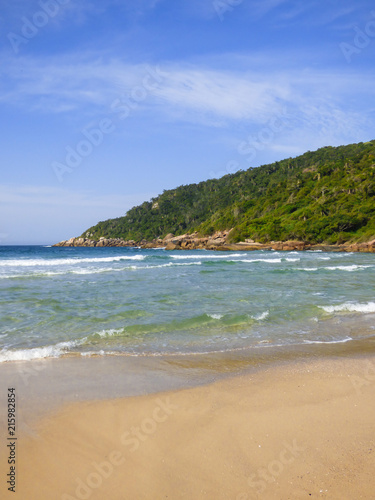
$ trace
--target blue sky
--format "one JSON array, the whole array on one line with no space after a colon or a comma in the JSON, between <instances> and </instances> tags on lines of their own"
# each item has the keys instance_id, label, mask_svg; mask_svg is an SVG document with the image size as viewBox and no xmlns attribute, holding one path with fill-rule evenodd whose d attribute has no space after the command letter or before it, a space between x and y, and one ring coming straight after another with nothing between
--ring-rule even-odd
<instances>
[{"instance_id":1,"label":"blue sky","mask_svg":"<svg viewBox=\"0 0 375 500\"><path fill-rule=\"evenodd\" d=\"M111 0L103 1L51 0L0 0L0 30L2 145L2 162L0 186L0 244L50 244L79 234L100 220L123 215L129 208L178 185L193 183L289 157L324 146L371 140L375 138L374 64L375 44L375 5L371 1L209 0Z\"/></svg>"}]
</instances>

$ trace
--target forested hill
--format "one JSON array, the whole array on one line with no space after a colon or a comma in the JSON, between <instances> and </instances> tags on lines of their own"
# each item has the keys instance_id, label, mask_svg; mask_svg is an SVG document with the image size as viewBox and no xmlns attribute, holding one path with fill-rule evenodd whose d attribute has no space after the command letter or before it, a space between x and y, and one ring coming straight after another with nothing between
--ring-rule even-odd
<instances>
[{"instance_id":1,"label":"forested hill","mask_svg":"<svg viewBox=\"0 0 375 500\"><path fill-rule=\"evenodd\" d=\"M196 184L192 184L165 191L160 196L131 209L125 216L100 222L86 231L82 236L97 239L101 237L139 240L163 237L168 233L176 235L197 231L204 235L210 235L216 231L234 228L230 235L233 242L250 238L260 242L294 240L301 240L313 243L342 243L348 241L366 241L375 238L375 141L336 147L327 147L292 158Z\"/></svg>"}]
</instances>

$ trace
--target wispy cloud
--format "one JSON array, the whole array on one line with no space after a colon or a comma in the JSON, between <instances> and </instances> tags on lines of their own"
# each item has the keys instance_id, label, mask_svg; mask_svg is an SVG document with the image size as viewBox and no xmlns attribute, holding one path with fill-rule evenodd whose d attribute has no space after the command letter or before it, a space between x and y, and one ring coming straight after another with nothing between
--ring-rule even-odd
<instances>
[{"instance_id":1,"label":"wispy cloud","mask_svg":"<svg viewBox=\"0 0 375 500\"><path fill-rule=\"evenodd\" d=\"M316 27L329 25L333 30L347 29L348 25L352 26L356 22L363 21L369 13L373 7L368 0L360 0L354 3L350 0L343 0L339 2L326 2L323 9L320 1L314 0L308 0L304 2L300 2L296 0L257 0L256 2L246 2L248 16L252 18L264 21L267 18L279 28L286 28L297 23L299 27L304 26Z\"/></svg>"},{"instance_id":2,"label":"wispy cloud","mask_svg":"<svg viewBox=\"0 0 375 500\"><path fill-rule=\"evenodd\" d=\"M278 106L278 101L288 98L290 91L289 84L277 83L267 79L259 78L259 75L244 74L191 67L187 68L172 68L165 70L167 76L164 84L156 91L156 95L175 110L179 109L181 113L187 112L208 115L214 115L225 120L264 119L270 109Z\"/></svg>"},{"instance_id":3,"label":"wispy cloud","mask_svg":"<svg viewBox=\"0 0 375 500\"><path fill-rule=\"evenodd\" d=\"M355 87L357 94L366 95L373 100L375 92L370 71L368 77L358 80L357 75L328 70L299 70L283 68L266 69L216 69L207 65L194 65L165 63L160 66L160 80L148 90L149 96L139 107L139 112L156 113L162 118L217 125L244 120L261 123L283 106L292 107L301 120L311 118L306 111L306 102L313 109L317 120L325 113L324 109L338 109L346 107L346 113L350 113L346 100L348 95L352 95ZM119 60L106 61L101 57L88 57L61 59L58 65L53 60L23 59L11 60L2 64L3 72L2 101L14 104L28 110L41 111L45 113L67 113L78 110L94 114L108 111L113 99L129 95L133 89L141 84L150 67L145 64L128 64Z\"/></svg>"}]
</instances>

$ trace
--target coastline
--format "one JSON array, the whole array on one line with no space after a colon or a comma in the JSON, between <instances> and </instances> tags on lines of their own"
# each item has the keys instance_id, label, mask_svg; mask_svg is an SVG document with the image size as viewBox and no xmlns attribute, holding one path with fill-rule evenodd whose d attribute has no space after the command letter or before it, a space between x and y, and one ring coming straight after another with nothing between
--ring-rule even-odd
<instances>
[{"instance_id":1,"label":"coastline","mask_svg":"<svg viewBox=\"0 0 375 500\"><path fill-rule=\"evenodd\" d=\"M15 498L34 500L65 499L163 499L227 499L246 500L254 498L278 499L297 498L372 498L375 482L373 472L375 464L373 422L375 407L375 356L368 354L364 356L346 356L325 359L319 358L271 366L259 371L235 375L206 385L160 393L98 401L82 401L66 405L39 421L34 427L34 435L22 435L18 443L18 479Z\"/></svg>"},{"instance_id":2,"label":"coastline","mask_svg":"<svg viewBox=\"0 0 375 500\"><path fill-rule=\"evenodd\" d=\"M91 239L90 237L75 237L64 240L52 246L56 247L137 247L146 249L161 248L168 250L198 250L235 251L255 251L259 250L270 251L313 251L336 252L354 252L375 253L375 239L367 242L357 243L348 243L331 245L322 243L317 244L309 243L302 241L273 241L269 243L261 243L249 240L233 243L228 242L228 237L231 231L221 231L215 233L211 236L202 237L195 233L176 236L169 234L163 239L158 238L151 241L144 240L138 241L130 240L126 240L119 238L108 238L102 237L98 240Z\"/></svg>"},{"instance_id":3,"label":"coastline","mask_svg":"<svg viewBox=\"0 0 375 500\"><path fill-rule=\"evenodd\" d=\"M375 481L373 474L375 464L373 422L375 407L375 346L373 341L359 341L351 344L316 346L291 351L279 349L250 359L236 354L217 356L126 360L127 370L119 370L122 359L86 359L72 358L49 360L42 370L35 369L34 376L24 363L10 363L4 380L11 381L11 370L30 375L18 405L24 425L19 430L16 498L32 500L63 499L146 499L179 498L248 500L254 498L278 499L297 498L372 498ZM26 397L35 399L29 403L44 407L44 412L30 419ZM97 390L79 394L78 387L85 386L95 372L98 378L90 383ZM117 380L126 380L126 386L117 393L111 389L117 375ZM6 466L2 449L1 471L4 478ZM107 379L107 386L98 387L97 381ZM71 397L63 398L62 386ZM37 396L33 383L42 391ZM53 394L55 404L48 407ZM112 378L107 372L112 365Z\"/></svg>"},{"instance_id":4,"label":"coastline","mask_svg":"<svg viewBox=\"0 0 375 500\"><path fill-rule=\"evenodd\" d=\"M131 355L127 354L82 356L78 354L67 354L60 357L8 362L0 364L0 379L15 387L22 405L21 424L28 428L40 419L64 405L80 401L111 399L144 395L151 395L156 393L197 387L230 377L255 373L296 363L307 363L316 360L375 357L375 336L345 342L299 344L279 346L266 345L218 352L159 355ZM0 407L6 407L6 393L3 391L0 395ZM5 426L5 415L0 414L0 426Z\"/></svg>"}]
</instances>

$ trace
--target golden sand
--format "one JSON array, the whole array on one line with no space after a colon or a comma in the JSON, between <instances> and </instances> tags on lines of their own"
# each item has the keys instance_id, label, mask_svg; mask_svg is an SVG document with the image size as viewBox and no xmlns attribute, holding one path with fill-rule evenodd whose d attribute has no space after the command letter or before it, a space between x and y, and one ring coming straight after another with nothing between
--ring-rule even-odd
<instances>
[{"instance_id":1,"label":"golden sand","mask_svg":"<svg viewBox=\"0 0 375 500\"><path fill-rule=\"evenodd\" d=\"M220 381L209 385L154 395L70 404L40 421L34 429L35 434L20 436L17 445L17 482L15 494L6 491L6 476L8 465L2 457L0 497L30 500L62 500L83 499L100 500L223 499L244 500L261 498L278 500L318 498L337 499L374 499L375 492L375 358L363 358L322 360L294 363Z\"/></svg>"}]
</instances>

